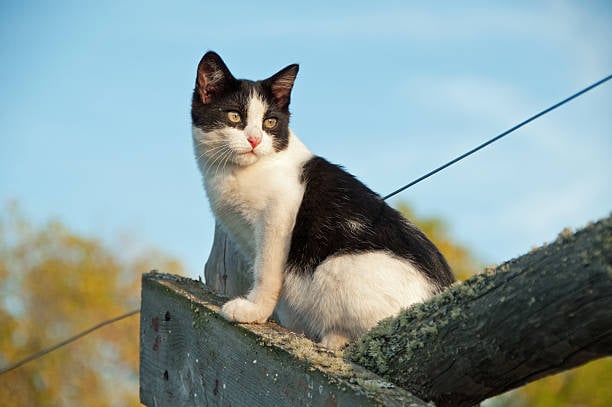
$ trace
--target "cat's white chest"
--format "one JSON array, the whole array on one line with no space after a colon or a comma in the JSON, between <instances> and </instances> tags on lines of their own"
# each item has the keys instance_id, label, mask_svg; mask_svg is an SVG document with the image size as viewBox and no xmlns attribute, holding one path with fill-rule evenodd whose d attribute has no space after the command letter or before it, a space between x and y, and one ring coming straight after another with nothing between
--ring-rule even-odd
<instances>
[{"instance_id":1,"label":"cat's white chest","mask_svg":"<svg viewBox=\"0 0 612 407\"><path fill-rule=\"evenodd\" d=\"M272 168L258 164L245 168L238 168L223 174L216 175L207 181L206 189L216 213L221 213L229 209L240 212L247 219L265 211L267 203L283 190L282 184L288 184L291 174L277 174L276 171L282 171L282 168Z\"/></svg>"},{"instance_id":2,"label":"cat's white chest","mask_svg":"<svg viewBox=\"0 0 612 407\"><path fill-rule=\"evenodd\" d=\"M206 180L206 189L212 209L216 218L236 242L246 256L254 256L256 247L253 237L255 232L256 222L261 211L261 200L254 193L252 188L242 188L245 180L229 172L228 174L218 175Z\"/></svg>"},{"instance_id":3,"label":"cat's white chest","mask_svg":"<svg viewBox=\"0 0 612 407\"><path fill-rule=\"evenodd\" d=\"M290 213L296 215L305 189L299 179L301 166L296 161L278 159L272 160L264 160L248 167L238 168L211 177L206 180L206 188L213 211L216 217L237 242L247 255L254 255L256 251L257 240L256 233L274 220L275 215Z\"/></svg>"}]
</instances>

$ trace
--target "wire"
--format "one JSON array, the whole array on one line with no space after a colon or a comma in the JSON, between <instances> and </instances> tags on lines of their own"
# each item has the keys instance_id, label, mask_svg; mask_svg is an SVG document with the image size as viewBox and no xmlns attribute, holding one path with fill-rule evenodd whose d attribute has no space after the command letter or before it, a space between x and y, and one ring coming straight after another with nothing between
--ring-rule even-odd
<instances>
[{"instance_id":1,"label":"wire","mask_svg":"<svg viewBox=\"0 0 612 407\"><path fill-rule=\"evenodd\" d=\"M612 74L572 95L552 106L538 113L500 134L487 141L458 157L418 178L389 194L383 197L383 201L387 199L426 179L435 174L471 155L489 145L495 142L518 129L544 115L600 85L612 78Z\"/></svg>"},{"instance_id":2,"label":"wire","mask_svg":"<svg viewBox=\"0 0 612 407\"><path fill-rule=\"evenodd\" d=\"M131 316L140 312L140 308L119 316L102 322L63 341L40 351L27 357L4 368L0 369L0 375L1 375L17 368L27 363L37 359L85 336L96 330L113 323Z\"/></svg>"},{"instance_id":3,"label":"wire","mask_svg":"<svg viewBox=\"0 0 612 407\"><path fill-rule=\"evenodd\" d=\"M611 79L612 75L610 75L587 87L556 104L542 111L487 141L458 157L414 180L408 184L383 197L383 201L426 179L491 144L529 123L572 100L602 84ZM8 366L0 369L0 375L15 369L29 362L37 359L49 353L81 338L100 328L131 316L140 312L140 308L119 316L102 322L92 327L57 344L40 351Z\"/></svg>"}]
</instances>

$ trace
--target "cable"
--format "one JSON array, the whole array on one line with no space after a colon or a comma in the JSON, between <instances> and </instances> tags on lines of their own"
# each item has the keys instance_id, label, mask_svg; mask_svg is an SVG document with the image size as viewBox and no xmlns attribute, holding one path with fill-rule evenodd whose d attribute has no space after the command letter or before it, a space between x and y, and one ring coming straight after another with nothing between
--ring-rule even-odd
<instances>
[{"instance_id":1,"label":"cable","mask_svg":"<svg viewBox=\"0 0 612 407\"><path fill-rule=\"evenodd\" d=\"M433 170L389 194L383 197L383 201L422 181L452 165L487 146L495 142L518 129L568 102L589 91L611 79L612 75L608 75L608 76L550 107L532 116L526 120L485 142L460 156Z\"/></svg>"},{"instance_id":2,"label":"cable","mask_svg":"<svg viewBox=\"0 0 612 407\"><path fill-rule=\"evenodd\" d=\"M65 340L29 356L6 367L0 369L0 375L1 375L17 368L29 362L37 359L53 351L79 339L87 335L96 330L113 323L131 316L140 312L140 309L136 309L122 315L102 322L84 331Z\"/></svg>"},{"instance_id":3,"label":"cable","mask_svg":"<svg viewBox=\"0 0 612 407\"><path fill-rule=\"evenodd\" d=\"M458 157L435 169L387 195L382 199L385 200L426 179L474 153L495 142L518 129L544 115L570 101L604 83L612 78L612 75L610 75L587 87L556 104L542 111L487 141ZM100 328L131 316L140 312L139 308L117 317L102 322L57 344L36 353L6 367L0 369L0 375L15 369L29 362L37 359L53 351L79 339Z\"/></svg>"}]
</instances>

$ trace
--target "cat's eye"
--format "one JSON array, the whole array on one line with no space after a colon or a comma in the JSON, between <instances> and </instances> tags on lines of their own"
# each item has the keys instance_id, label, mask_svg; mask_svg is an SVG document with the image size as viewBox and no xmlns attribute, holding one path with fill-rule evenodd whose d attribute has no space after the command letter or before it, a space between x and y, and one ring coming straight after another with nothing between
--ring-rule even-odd
<instances>
[{"instance_id":1,"label":"cat's eye","mask_svg":"<svg viewBox=\"0 0 612 407\"><path fill-rule=\"evenodd\" d=\"M272 129L276 127L278 120L275 118L268 118L264 120L263 124L266 129Z\"/></svg>"},{"instance_id":2,"label":"cat's eye","mask_svg":"<svg viewBox=\"0 0 612 407\"><path fill-rule=\"evenodd\" d=\"M229 111L227 114L228 120L233 123L239 123L241 120L241 114L235 111Z\"/></svg>"}]
</instances>

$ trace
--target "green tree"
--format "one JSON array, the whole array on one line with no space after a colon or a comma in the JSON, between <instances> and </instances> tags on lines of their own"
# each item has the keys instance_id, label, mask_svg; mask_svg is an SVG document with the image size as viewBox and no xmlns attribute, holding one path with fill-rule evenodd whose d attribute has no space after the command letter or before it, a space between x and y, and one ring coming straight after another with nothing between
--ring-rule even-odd
<instances>
[{"instance_id":1,"label":"green tree","mask_svg":"<svg viewBox=\"0 0 612 407\"><path fill-rule=\"evenodd\" d=\"M181 269L177 261L157 252L150 252L128 258L115 254L98 240L77 235L58 222L50 222L37 228L28 222L15 204L6 207L0 218L0 366L4 366L58 342L99 322L139 307L141 273L153 268L160 268L167 272L180 273ZM4 406L138 406L138 317L134 316L103 328L65 347L12 371L5 373L0 379L0 404Z\"/></svg>"}]
</instances>

